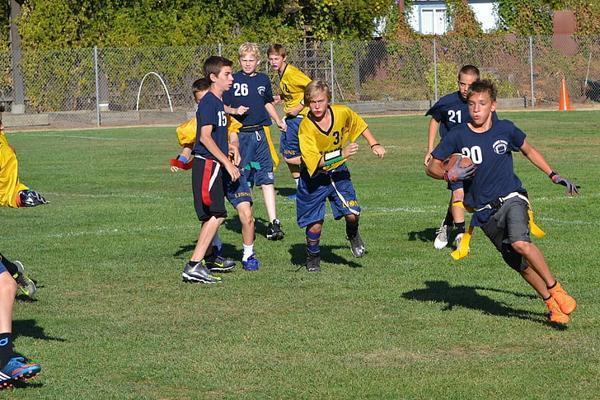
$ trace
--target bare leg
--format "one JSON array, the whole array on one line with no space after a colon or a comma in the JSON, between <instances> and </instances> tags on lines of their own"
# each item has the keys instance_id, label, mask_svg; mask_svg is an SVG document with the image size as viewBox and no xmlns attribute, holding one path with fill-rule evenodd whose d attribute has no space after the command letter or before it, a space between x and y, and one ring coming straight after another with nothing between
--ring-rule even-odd
<instances>
[{"instance_id":1,"label":"bare leg","mask_svg":"<svg viewBox=\"0 0 600 400\"><path fill-rule=\"evenodd\" d=\"M277 218L276 209L276 205L274 185L272 184L266 184L261 186L263 192L263 196L265 205L267 211L269 223L270 222Z\"/></svg>"},{"instance_id":2,"label":"bare leg","mask_svg":"<svg viewBox=\"0 0 600 400\"><path fill-rule=\"evenodd\" d=\"M11 275L7 271L0 273L0 332L5 333L12 332L12 319L13 305L17 288L17 284Z\"/></svg>"},{"instance_id":3,"label":"bare leg","mask_svg":"<svg viewBox=\"0 0 600 400\"><path fill-rule=\"evenodd\" d=\"M242 226L242 236L243 244L250 245L254 243L255 229L255 225L252 210L252 205L248 202L243 202L238 205L236 209Z\"/></svg>"},{"instance_id":4,"label":"bare leg","mask_svg":"<svg viewBox=\"0 0 600 400\"><path fill-rule=\"evenodd\" d=\"M212 243L212 241L220 226L224 220L224 218L211 217L211 218L204 222L203 223L200 231L198 240L191 258L191 261L198 262L202 260L206 254L208 248Z\"/></svg>"}]
</instances>

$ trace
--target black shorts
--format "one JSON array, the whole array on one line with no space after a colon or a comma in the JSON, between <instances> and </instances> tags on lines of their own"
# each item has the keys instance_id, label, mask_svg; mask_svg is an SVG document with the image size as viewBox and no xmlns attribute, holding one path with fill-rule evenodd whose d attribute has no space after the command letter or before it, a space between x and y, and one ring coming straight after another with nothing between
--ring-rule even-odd
<instances>
[{"instance_id":1,"label":"black shorts","mask_svg":"<svg viewBox=\"0 0 600 400\"><path fill-rule=\"evenodd\" d=\"M195 210L200 221L205 221L213 217L219 218L227 216L225 205L225 195L223 175L223 169L218 161L200 158L195 158L192 169L192 184Z\"/></svg>"},{"instance_id":2,"label":"black shorts","mask_svg":"<svg viewBox=\"0 0 600 400\"><path fill-rule=\"evenodd\" d=\"M495 212L487 223L481 227L487 236L502 255L503 259L510 267L519 272L524 271L528 265L524 258L513 249L512 244L517 241L531 242L529 231L528 204L526 201L518 197L513 197L505 202L498 211Z\"/></svg>"}]
</instances>

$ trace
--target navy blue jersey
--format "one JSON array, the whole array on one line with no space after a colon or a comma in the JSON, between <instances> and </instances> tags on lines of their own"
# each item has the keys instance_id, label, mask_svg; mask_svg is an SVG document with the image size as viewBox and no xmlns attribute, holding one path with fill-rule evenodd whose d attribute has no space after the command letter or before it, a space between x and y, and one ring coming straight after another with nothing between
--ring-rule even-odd
<instances>
[{"instance_id":1,"label":"navy blue jersey","mask_svg":"<svg viewBox=\"0 0 600 400\"><path fill-rule=\"evenodd\" d=\"M467 123L471 121L467 102L461 96L459 91L441 97L427 112L426 115L430 115L434 119L440 123L439 132L441 138L444 138L450 129L458 125Z\"/></svg>"},{"instance_id":2,"label":"navy blue jersey","mask_svg":"<svg viewBox=\"0 0 600 400\"><path fill-rule=\"evenodd\" d=\"M194 154L209 159L216 160L215 156L207 150L205 146L200 141L200 131L202 126L212 125L212 138L222 152L227 156L228 152L227 119L224 109L223 102L210 91L200 100L196 114L197 125L196 140L193 151Z\"/></svg>"},{"instance_id":3,"label":"navy blue jersey","mask_svg":"<svg viewBox=\"0 0 600 400\"><path fill-rule=\"evenodd\" d=\"M240 116L236 115L234 116L244 127L253 126L271 126L271 120L266 110L265 105L274 101L273 97L272 88L269 78L266 74L258 73L252 75L248 75L241 71L233 74L234 82L232 86L223 96L223 102L234 109L240 106L245 106L249 108L247 113Z\"/></svg>"},{"instance_id":4,"label":"navy blue jersey","mask_svg":"<svg viewBox=\"0 0 600 400\"><path fill-rule=\"evenodd\" d=\"M465 194L465 205L477 209L484 207L489 203L513 192L525 192L520 179L514 174L512 152L519 151L524 142L526 135L510 121L494 119L491 129L483 133L477 133L471 130L467 124L462 124L451 130L450 134L445 136L432 153L433 157L440 160L445 160L451 153L461 153L469 157L477 165L477 169ZM474 214L472 225L481 226L489 219L490 213L488 209Z\"/></svg>"}]
</instances>

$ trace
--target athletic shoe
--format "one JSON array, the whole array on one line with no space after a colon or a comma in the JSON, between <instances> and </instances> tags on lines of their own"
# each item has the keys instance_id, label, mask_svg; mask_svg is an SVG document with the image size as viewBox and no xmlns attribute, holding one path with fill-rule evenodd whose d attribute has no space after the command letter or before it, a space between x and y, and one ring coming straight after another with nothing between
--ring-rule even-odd
<instances>
[{"instance_id":1,"label":"athletic shoe","mask_svg":"<svg viewBox=\"0 0 600 400\"><path fill-rule=\"evenodd\" d=\"M221 278L211 275L206 267L204 260L193 266L188 262L185 266L182 273L182 277L185 282L212 284L221 282Z\"/></svg>"},{"instance_id":2,"label":"athletic shoe","mask_svg":"<svg viewBox=\"0 0 600 400\"><path fill-rule=\"evenodd\" d=\"M576 303L575 299L568 294L562 287L558 281L557 281L555 286L549 290L552 297L556 302L560 308L563 313L568 315L572 313L576 308Z\"/></svg>"},{"instance_id":3,"label":"athletic shoe","mask_svg":"<svg viewBox=\"0 0 600 400\"><path fill-rule=\"evenodd\" d=\"M453 244L457 250L460 246L460 244L462 240L464 233L459 233L455 238Z\"/></svg>"},{"instance_id":4,"label":"athletic shoe","mask_svg":"<svg viewBox=\"0 0 600 400\"><path fill-rule=\"evenodd\" d=\"M440 250L446 247L448 243L448 239L450 232L451 228L449 225L445 225L443 221L440 227L436 232L436 237L434 241L434 248Z\"/></svg>"},{"instance_id":5,"label":"athletic shoe","mask_svg":"<svg viewBox=\"0 0 600 400\"><path fill-rule=\"evenodd\" d=\"M285 234L284 233L281 228L281 224L279 220L278 219L274 219L271 224L270 222L267 229L266 239L275 241L283 239Z\"/></svg>"},{"instance_id":6,"label":"athletic shoe","mask_svg":"<svg viewBox=\"0 0 600 400\"><path fill-rule=\"evenodd\" d=\"M0 389L6 388L19 381L24 381L34 377L41 371L41 366L36 363L27 363L24 357L13 357L8 362L0 371Z\"/></svg>"},{"instance_id":7,"label":"athletic shoe","mask_svg":"<svg viewBox=\"0 0 600 400\"><path fill-rule=\"evenodd\" d=\"M207 269L211 272L227 272L231 270L235 267L235 261L221 256L213 253L209 256L205 256L205 264Z\"/></svg>"},{"instance_id":8,"label":"athletic shoe","mask_svg":"<svg viewBox=\"0 0 600 400\"><path fill-rule=\"evenodd\" d=\"M548 317L548 321L552 323L561 324L565 324L569 323L570 319L568 315L562 312L558 304L552 296L550 299L544 301L547 307L549 312Z\"/></svg>"},{"instance_id":9,"label":"athletic shoe","mask_svg":"<svg viewBox=\"0 0 600 400\"><path fill-rule=\"evenodd\" d=\"M306 266L308 272L319 272L321 271L320 264L320 253L312 253L307 251L307 255Z\"/></svg>"},{"instance_id":10,"label":"athletic shoe","mask_svg":"<svg viewBox=\"0 0 600 400\"><path fill-rule=\"evenodd\" d=\"M242 261L242 266L244 270L249 271L256 271L260 268L260 263L258 259L256 258L255 254L252 254L246 261Z\"/></svg>"},{"instance_id":11,"label":"athletic shoe","mask_svg":"<svg viewBox=\"0 0 600 400\"><path fill-rule=\"evenodd\" d=\"M20 207L34 207L40 205L47 204L48 202L43 196L35 191L29 190L23 190L19 192L19 199Z\"/></svg>"},{"instance_id":12,"label":"athletic shoe","mask_svg":"<svg viewBox=\"0 0 600 400\"><path fill-rule=\"evenodd\" d=\"M365 247L359 233L357 232L355 236L352 238L347 238L350 242L352 254L356 257L361 257L364 255L365 251Z\"/></svg>"},{"instance_id":13,"label":"athletic shoe","mask_svg":"<svg viewBox=\"0 0 600 400\"><path fill-rule=\"evenodd\" d=\"M25 271L23 264L19 261L15 260L14 263L17 267L17 273L14 274L13 277L17 283L18 290L24 295L28 297L33 298L33 297L37 290L37 288L34 281L28 277Z\"/></svg>"}]
</instances>

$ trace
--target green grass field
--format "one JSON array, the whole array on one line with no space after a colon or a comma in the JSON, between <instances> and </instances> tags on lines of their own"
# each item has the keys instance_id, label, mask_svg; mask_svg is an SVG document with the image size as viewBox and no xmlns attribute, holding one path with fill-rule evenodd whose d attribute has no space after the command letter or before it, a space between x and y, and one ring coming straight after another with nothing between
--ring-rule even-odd
<instances>
[{"instance_id":1,"label":"green grass field","mask_svg":"<svg viewBox=\"0 0 600 400\"><path fill-rule=\"evenodd\" d=\"M537 241L555 274L580 303L567 330L556 329L545 323L545 305L515 272L507 267L480 230L475 233L469 257L457 263L450 258L450 249L434 251L432 241L450 196L443 182L427 178L422 168L428 119L420 116L367 118L372 130L389 153L379 162L363 143L360 154L349 164L363 210L360 229L369 253L362 259L353 259L345 239L344 222L326 219L322 241L322 274L308 274L300 265L304 259L304 234L295 223L295 205L284 198L294 185L285 167L278 168L278 210L286 234L285 241L269 242L264 238L267 220L260 191L256 193L257 238L255 248L263 265L257 273L244 272L238 265L234 273L224 274L222 285L205 286L182 283L180 273L194 246L199 226L193 209L189 172L170 174L167 161L178 152L174 128L139 128L15 133L7 136L18 152L22 181L45 195L52 204L32 209L0 209L3 254L22 261L40 286L36 302L16 301L14 317L15 349L43 365L41 376L14 390L0 393L0 398L29 399L347 399L597 398L600 389L600 289L599 205L600 112L499 113L517 123L557 171L581 184L581 197L570 198L522 156L517 155L516 170L530 193L538 222L548 236ZM240 227L233 210L220 232L229 256L241 257Z\"/></svg>"}]
</instances>

